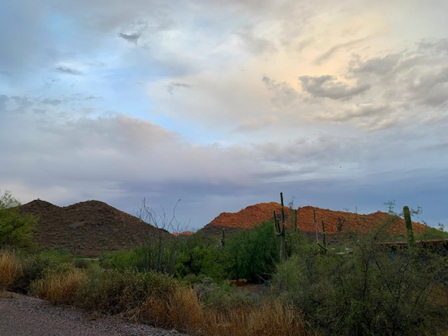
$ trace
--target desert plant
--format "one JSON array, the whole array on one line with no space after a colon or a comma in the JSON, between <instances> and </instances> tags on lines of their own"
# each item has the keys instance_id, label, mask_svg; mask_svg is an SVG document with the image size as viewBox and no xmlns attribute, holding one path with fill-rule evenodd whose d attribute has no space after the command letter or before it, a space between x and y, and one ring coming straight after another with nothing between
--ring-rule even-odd
<instances>
[{"instance_id":1,"label":"desert plant","mask_svg":"<svg viewBox=\"0 0 448 336\"><path fill-rule=\"evenodd\" d=\"M42 278L47 270L56 268L63 262L67 261L68 255L66 253L54 250L50 250L31 254L27 253L21 253L20 256L22 267L22 272L20 277L16 278L14 282L11 286L11 290L25 294L29 292L31 283Z\"/></svg>"},{"instance_id":2,"label":"desert plant","mask_svg":"<svg viewBox=\"0 0 448 336\"><path fill-rule=\"evenodd\" d=\"M22 266L20 261L13 251L8 250L0 251L0 291L4 290L14 283L14 281L22 275Z\"/></svg>"},{"instance_id":3,"label":"desert plant","mask_svg":"<svg viewBox=\"0 0 448 336\"><path fill-rule=\"evenodd\" d=\"M330 253L323 255L308 247L283 264L279 265L274 287L280 297L303 311L306 320L314 325L324 334L346 335L373 334L383 335L436 334L440 332L446 332L448 323L448 301L446 284L447 270L442 257L427 250L419 249L393 251L388 247L377 244L385 232L383 228L362 239L354 246L352 254L337 255Z\"/></svg>"},{"instance_id":4,"label":"desert plant","mask_svg":"<svg viewBox=\"0 0 448 336\"><path fill-rule=\"evenodd\" d=\"M79 289L87 280L87 275L85 271L74 267L74 265L65 263L59 265L59 267L52 269L47 269L43 278L35 281L31 284L31 292L35 294L40 298L45 299L54 304L73 304L77 297Z\"/></svg>"},{"instance_id":5,"label":"desert plant","mask_svg":"<svg viewBox=\"0 0 448 336\"><path fill-rule=\"evenodd\" d=\"M147 233L145 236L145 243L142 247L142 254L145 270L155 270L159 272L174 275L176 268L177 260L179 253L179 239L175 239L169 232L180 232L186 230L186 226L181 224L176 217L176 208L180 201L179 199L174 207L171 215L169 217L162 206L159 214L152 208L146 205L146 201L144 199L138 217L148 224Z\"/></svg>"},{"instance_id":6,"label":"desert plant","mask_svg":"<svg viewBox=\"0 0 448 336\"><path fill-rule=\"evenodd\" d=\"M20 202L12 196L10 192L6 192L0 196L0 246L11 246L23 248L33 246L32 237L32 230L36 223L36 219L30 215L24 215L20 214L19 209Z\"/></svg>"},{"instance_id":7,"label":"desert plant","mask_svg":"<svg viewBox=\"0 0 448 336\"><path fill-rule=\"evenodd\" d=\"M286 244L285 223L284 205L283 200L283 193L280 193L281 205L281 215L280 219L277 218L277 214L274 210L274 221L275 235L279 238L280 242L279 253L279 259L281 262L285 261L287 257Z\"/></svg>"},{"instance_id":8,"label":"desert plant","mask_svg":"<svg viewBox=\"0 0 448 336\"><path fill-rule=\"evenodd\" d=\"M276 238L272 231L272 222L265 222L251 230L244 230L228 238L225 248L227 255L227 262L229 275L234 279L246 279L251 282L263 282L271 277L275 270L275 265L279 260L279 255Z\"/></svg>"},{"instance_id":9,"label":"desert plant","mask_svg":"<svg viewBox=\"0 0 448 336\"><path fill-rule=\"evenodd\" d=\"M403 209L403 213L406 225L407 238L409 246L414 246L415 244L415 240L412 226L411 215L410 210L408 206L404 206Z\"/></svg>"}]
</instances>

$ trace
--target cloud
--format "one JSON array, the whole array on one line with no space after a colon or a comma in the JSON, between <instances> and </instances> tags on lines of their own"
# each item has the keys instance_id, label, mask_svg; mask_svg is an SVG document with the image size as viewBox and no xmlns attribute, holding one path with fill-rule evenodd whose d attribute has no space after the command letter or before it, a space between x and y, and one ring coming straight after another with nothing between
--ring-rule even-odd
<instances>
[{"instance_id":1,"label":"cloud","mask_svg":"<svg viewBox=\"0 0 448 336\"><path fill-rule=\"evenodd\" d=\"M295 102L299 97L298 93L286 82L278 83L266 76L262 77L262 81L266 86L268 90L274 94L272 101L275 105L278 105L284 107L288 106Z\"/></svg>"},{"instance_id":2,"label":"cloud","mask_svg":"<svg viewBox=\"0 0 448 336\"><path fill-rule=\"evenodd\" d=\"M363 42L369 38L370 37L365 37L363 38L358 39L351 41L349 41L344 43L338 44L332 47L327 51L315 59L314 63L318 65L320 65L325 61L329 59L333 54L341 49L351 47L362 42Z\"/></svg>"},{"instance_id":3,"label":"cloud","mask_svg":"<svg viewBox=\"0 0 448 336\"><path fill-rule=\"evenodd\" d=\"M80 76L84 74L80 71L69 67L63 66L59 66L55 68L56 71L60 73L65 74L76 76Z\"/></svg>"},{"instance_id":4,"label":"cloud","mask_svg":"<svg viewBox=\"0 0 448 336\"><path fill-rule=\"evenodd\" d=\"M359 85L354 87L350 87L346 84L336 81L334 76L327 75L322 76L303 76L299 77L303 90L309 93L314 97L320 97L333 99L338 100L338 99L345 100L350 99L355 96L360 94L370 89L371 86L368 84Z\"/></svg>"},{"instance_id":5,"label":"cloud","mask_svg":"<svg viewBox=\"0 0 448 336\"><path fill-rule=\"evenodd\" d=\"M176 87L177 88L184 88L188 89L192 88L192 86L188 84L176 82L173 82L169 84L167 88L167 91L172 95Z\"/></svg>"},{"instance_id":6,"label":"cloud","mask_svg":"<svg viewBox=\"0 0 448 336\"><path fill-rule=\"evenodd\" d=\"M122 33L117 34L122 38L129 42L136 44L141 36L141 33L132 33L128 34Z\"/></svg>"},{"instance_id":7,"label":"cloud","mask_svg":"<svg viewBox=\"0 0 448 336\"><path fill-rule=\"evenodd\" d=\"M269 52L269 53L278 51L277 49L272 41L266 38L257 36L254 30L256 29L251 25L247 25L241 29L236 33L243 43L246 48L251 52L257 55Z\"/></svg>"},{"instance_id":8,"label":"cloud","mask_svg":"<svg viewBox=\"0 0 448 336\"><path fill-rule=\"evenodd\" d=\"M363 104L351 106L344 110L334 110L330 112L325 112L315 115L314 120L345 123L346 122L353 122L354 120L358 120L356 123L360 126L365 126L363 120L367 121L366 124L370 127L374 124L379 121L384 121L385 117L392 112L390 106L376 106L372 104Z\"/></svg>"},{"instance_id":9,"label":"cloud","mask_svg":"<svg viewBox=\"0 0 448 336\"><path fill-rule=\"evenodd\" d=\"M399 53L395 54L390 54L383 57L371 58L365 61L360 63L356 66L351 69L351 72L356 73L370 73L374 74L378 76L384 76L389 74L393 72L395 67L398 65L400 60L403 56Z\"/></svg>"}]
</instances>

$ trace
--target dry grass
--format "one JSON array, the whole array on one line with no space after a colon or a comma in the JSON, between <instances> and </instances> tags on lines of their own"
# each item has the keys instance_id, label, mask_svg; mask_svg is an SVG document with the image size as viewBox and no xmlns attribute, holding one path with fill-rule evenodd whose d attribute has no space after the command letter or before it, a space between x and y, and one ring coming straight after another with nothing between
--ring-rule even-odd
<instances>
[{"instance_id":1,"label":"dry grass","mask_svg":"<svg viewBox=\"0 0 448 336\"><path fill-rule=\"evenodd\" d=\"M221 313L212 310L208 311L204 314L204 321L202 330L196 330L195 335L202 335L207 336L211 335L222 336L226 336L230 335L237 336L277 336L308 335L301 315L291 307L284 307L277 299L263 304L259 307L241 306L229 312Z\"/></svg>"},{"instance_id":2,"label":"dry grass","mask_svg":"<svg viewBox=\"0 0 448 336\"><path fill-rule=\"evenodd\" d=\"M80 286L87 281L88 278L84 270L79 269L71 269L63 273L51 273L31 284L31 291L36 294L40 298L45 299L54 304L74 304Z\"/></svg>"},{"instance_id":3,"label":"dry grass","mask_svg":"<svg viewBox=\"0 0 448 336\"><path fill-rule=\"evenodd\" d=\"M9 287L14 281L16 279L22 275L22 271L21 262L13 252L6 250L1 252L0 253L0 291L3 291Z\"/></svg>"},{"instance_id":4,"label":"dry grass","mask_svg":"<svg viewBox=\"0 0 448 336\"><path fill-rule=\"evenodd\" d=\"M220 311L214 308L207 308L202 305L193 289L183 287L179 287L167 298L158 297L153 295L148 297L133 317L137 321L147 323L167 329L175 329L181 332L196 336L273 336L309 335L306 330L304 322L300 313L291 306L283 306L279 300L269 301L258 307L249 304L236 306L232 310Z\"/></svg>"},{"instance_id":5,"label":"dry grass","mask_svg":"<svg viewBox=\"0 0 448 336\"><path fill-rule=\"evenodd\" d=\"M195 330L199 329L203 321L203 315L201 306L194 290L190 288L182 287L178 287L167 297L163 297L153 294L148 297L139 309L137 320L154 325L158 327L169 329L173 328L181 332L190 333Z\"/></svg>"},{"instance_id":6,"label":"dry grass","mask_svg":"<svg viewBox=\"0 0 448 336\"><path fill-rule=\"evenodd\" d=\"M175 329L189 334L196 330L200 329L204 319L202 308L195 291L191 288L178 288L173 294L169 301L169 316Z\"/></svg>"}]
</instances>

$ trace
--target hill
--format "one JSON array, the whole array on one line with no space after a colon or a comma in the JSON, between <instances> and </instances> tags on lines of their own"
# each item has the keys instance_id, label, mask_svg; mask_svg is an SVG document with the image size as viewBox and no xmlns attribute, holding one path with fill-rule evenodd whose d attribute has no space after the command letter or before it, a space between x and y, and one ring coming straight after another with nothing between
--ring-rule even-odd
<instances>
[{"instance_id":1,"label":"hill","mask_svg":"<svg viewBox=\"0 0 448 336\"><path fill-rule=\"evenodd\" d=\"M75 254L82 254L90 256L97 256L104 252L108 252L143 244L148 238L155 235L160 230L144 222L140 219L119 210L105 203L98 201L89 201L77 203L66 207L60 207L41 200L35 200L19 207L22 213L34 215L38 219L38 223L34 231L34 238L39 247L61 248L66 249ZM170 235L167 231L162 230L162 234Z\"/></svg>"},{"instance_id":2,"label":"hill","mask_svg":"<svg viewBox=\"0 0 448 336\"><path fill-rule=\"evenodd\" d=\"M315 236L314 213L315 211L318 227L318 231L322 233L321 222L322 218L325 221L326 231L329 235L350 230L361 233L365 233L371 231L374 227L388 218L388 214L380 211L367 215L348 212L336 211L309 206L305 206L297 209L296 222L298 227L301 231L306 233L311 237ZM281 204L274 202L269 203L261 203L249 206L235 213L223 213L214 219L201 230L207 234L219 234L224 227L229 233L240 230L253 228L263 222L272 220L274 210L278 215L281 210ZM389 233L397 236L406 234L406 230L404 219L398 218L389 225L388 229ZM413 222L414 233L418 234L424 231L426 226L420 223ZM294 225L294 215L290 214L289 209L285 207L285 215L288 217L286 221L290 225Z\"/></svg>"}]
</instances>

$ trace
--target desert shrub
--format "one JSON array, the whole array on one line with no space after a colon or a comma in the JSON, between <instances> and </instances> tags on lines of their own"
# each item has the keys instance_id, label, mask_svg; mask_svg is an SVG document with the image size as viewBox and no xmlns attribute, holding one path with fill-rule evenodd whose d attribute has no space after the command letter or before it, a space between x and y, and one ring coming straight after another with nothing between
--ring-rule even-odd
<instances>
[{"instance_id":1,"label":"desert shrub","mask_svg":"<svg viewBox=\"0 0 448 336\"><path fill-rule=\"evenodd\" d=\"M228 275L226 270L228 257L227 250L224 249L213 240L208 238L202 233L198 233L185 238L183 242L179 244L179 253L176 266L176 276L182 278L191 275L207 277L212 278L216 281L220 281L226 278Z\"/></svg>"},{"instance_id":2,"label":"desert shrub","mask_svg":"<svg viewBox=\"0 0 448 336\"><path fill-rule=\"evenodd\" d=\"M275 290L285 302L289 302L303 311L305 318L324 334L345 335L375 334L382 335L435 334L441 331L445 331L448 324L448 301L446 283L446 265L441 257L428 250L418 249L393 251L389 248L376 244L383 234L380 230L359 241L351 254L337 255L329 253L324 255L309 247L279 266L275 279Z\"/></svg>"},{"instance_id":3,"label":"desert shrub","mask_svg":"<svg viewBox=\"0 0 448 336\"><path fill-rule=\"evenodd\" d=\"M421 240L441 239L447 239L448 237L448 232L443 231L443 230L430 227L426 227L424 231L418 235L416 235L416 239Z\"/></svg>"},{"instance_id":4,"label":"desert shrub","mask_svg":"<svg viewBox=\"0 0 448 336\"><path fill-rule=\"evenodd\" d=\"M2 250L0 253L0 291L4 290L14 283L14 281L22 275L22 266L20 261L13 251L7 250Z\"/></svg>"},{"instance_id":5,"label":"desert shrub","mask_svg":"<svg viewBox=\"0 0 448 336\"><path fill-rule=\"evenodd\" d=\"M243 306L237 307L233 310L219 311L212 309L207 309L204 313L204 320L202 328L192 335L205 335L228 336L226 335L241 336L253 335L262 336L271 336L308 335L313 334L305 328L305 324L300 312L292 306L284 305L278 300L265 301L261 306Z\"/></svg>"},{"instance_id":6,"label":"desert shrub","mask_svg":"<svg viewBox=\"0 0 448 336\"><path fill-rule=\"evenodd\" d=\"M120 270L131 269L134 267L134 263L131 261L130 254L131 252L128 250L119 250L121 251L112 252L107 254L103 257L101 259L101 264L104 268L109 269L116 269Z\"/></svg>"},{"instance_id":7,"label":"desert shrub","mask_svg":"<svg viewBox=\"0 0 448 336\"><path fill-rule=\"evenodd\" d=\"M39 253L33 254L24 253L20 254L22 266L22 273L20 277L16 278L10 289L14 291L24 293L28 293L30 289L30 284L34 281L41 279L44 275L44 272L49 269L57 268L59 264L68 261L65 253L54 250L50 250Z\"/></svg>"},{"instance_id":8,"label":"desert shrub","mask_svg":"<svg viewBox=\"0 0 448 336\"><path fill-rule=\"evenodd\" d=\"M194 285L194 289L197 295L206 307L212 308L218 311L231 311L238 307L247 306L252 306L254 302L253 298L246 290L233 287L227 282L216 283L210 278L203 278L201 282Z\"/></svg>"},{"instance_id":9,"label":"desert shrub","mask_svg":"<svg viewBox=\"0 0 448 336\"><path fill-rule=\"evenodd\" d=\"M227 241L225 247L227 252L229 273L235 279L240 279L244 278L252 282L262 282L271 277L275 270L275 266L279 259L279 255L277 245L277 241L274 233L273 224L270 222L265 222L252 230L245 230L230 237Z\"/></svg>"},{"instance_id":10,"label":"desert shrub","mask_svg":"<svg viewBox=\"0 0 448 336\"><path fill-rule=\"evenodd\" d=\"M126 313L130 315L138 313L136 309L146 301L147 297L152 295L159 296L165 299L173 292L177 285L177 282L169 276L154 272L139 273L129 270L121 272L117 270L112 270L100 273L97 269L90 272L89 280L82 286L78 299L77 304L84 308L108 314Z\"/></svg>"},{"instance_id":11,"label":"desert shrub","mask_svg":"<svg viewBox=\"0 0 448 336\"><path fill-rule=\"evenodd\" d=\"M91 261L89 258L78 258L74 260L74 263L75 267L82 269L86 269L90 267Z\"/></svg>"},{"instance_id":12,"label":"desert shrub","mask_svg":"<svg viewBox=\"0 0 448 336\"><path fill-rule=\"evenodd\" d=\"M36 223L36 219L30 215L24 215L20 214L19 209L20 202L12 196L10 192L6 192L0 196L0 246L12 246L22 248L28 248L33 246L32 237L32 230Z\"/></svg>"},{"instance_id":13,"label":"desert shrub","mask_svg":"<svg viewBox=\"0 0 448 336\"><path fill-rule=\"evenodd\" d=\"M193 333L203 324L203 313L201 305L194 290L188 287L178 285L169 293L157 292L153 292L148 295L143 303L138 309L139 321L163 328L168 329L175 329L182 332Z\"/></svg>"},{"instance_id":14,"label":"desert shrub","mask_svg":"<svg viewBox=\"0 0 448 336\"><path fill-rule=\"evenodd\" d=\"M54 304L73 304L77 297L79 289L83 283L87 282L87 276L85 271L74 267L74 265L69 263L60 263L57 267L44 270L44 275L42 278L32 282L30 288L31 292L38 296L40 298L45 299Z\"/></svg>"}]
</instances>

